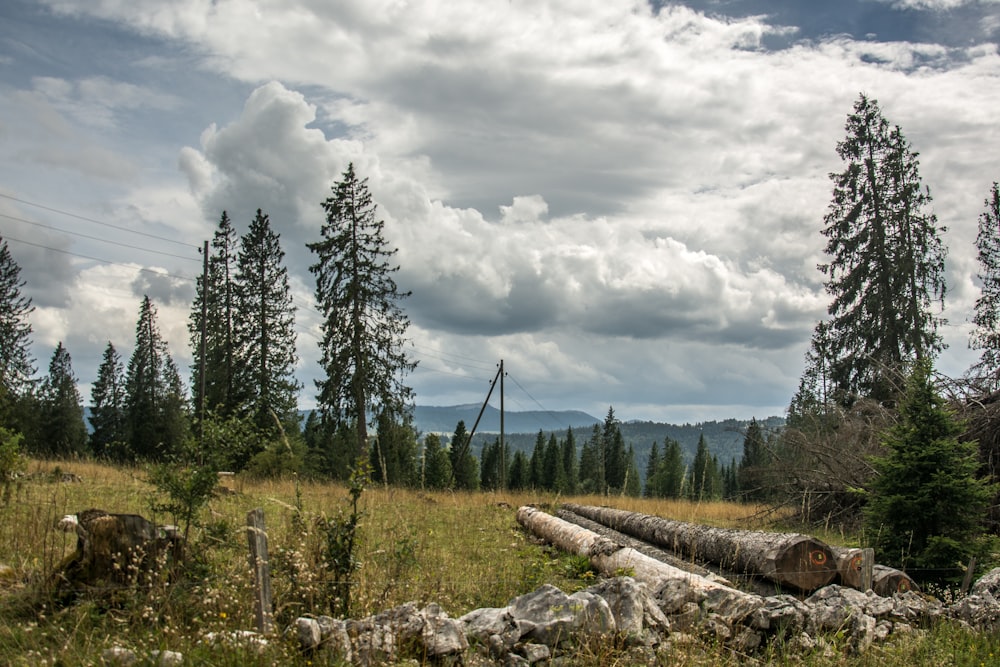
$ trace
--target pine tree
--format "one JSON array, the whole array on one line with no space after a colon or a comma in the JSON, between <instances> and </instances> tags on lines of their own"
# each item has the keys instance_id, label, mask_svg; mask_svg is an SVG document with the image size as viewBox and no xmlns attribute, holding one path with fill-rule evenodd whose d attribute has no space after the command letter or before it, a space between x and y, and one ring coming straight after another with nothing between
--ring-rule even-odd
<instances>
[{"instance_id":1,"label":"pine tree","mask_svg":"<svg viewBox=\"0 0 1000 667\"><path fill-rule=\"evenodd\" d=\"M35 374L34 361L30 352L30 337L32 329L28 319L34 309L30 298L23 295L21 290L27 285L20 277L20 268L11 255L7 242L0 237L0 426L20 430L15 423L14 404L30 389L32 378Z\"/></svg>"},{"instance_id":2,"label":"pine tree","mask_svg":"<svg viewBox=\"0 0 1000 667\"><path fill-rule=\"evenodd\" d=\"M384 412L379 415L377 422L377 437L373 446L369 450L369 459L372 466L372 478L376 481L402 486L415 486L419 481L417 466L417 434L408 415L401 421L394 420L391 414Z\"/></svg>"},{"instance_id":3,"label":"pine tree","mask_svg":"<svg viewBox=\"0 0 1000 667\"><path fill-rule=\"evenodd\" d=\"M701 434L698 443L693 463L689 481L690 499L698 501L710 500L714 498L716 493L715 484L717 473L713 466L713 461L703 434Z\"/></svg>"},{"instance_id":4,"label":"pine tree","mask_svg":"<svg viewBox=\"0 0 1000 667\"><path fill-rule=\"evenodd\" d=\"M642 494L642 481L635 460L635 452L633 446L630 444L626 456L626 472L622 487L623 494L632 497L640 497Z\"/></svg>"},{"instance_id":5,"label":"pine tree","mask_svg":"<svg viewBox=\"0 0 1000 667\"><path fill-rule=\"evenodd\" d=\"M136 328L136 344L128 364L126 376L125 421L128 456L144 460L161 460L178 450L186 432L183 391L179 374L157 325L155 308L148 296L144 295Z\"/></svg>"},{"instance_id":6,"label":"pine tree","mask_svg":"<svg viewBox=\"0 0 1000 667\"><path fill-rule=\"evenodd\" d=\"M563 469L566 477L565 484L565 492L568 494L576 494L578 486L578 479L577 458L575 440L572 428L568 427L565 439L561 442L561 452Z\"/></svg>"},{"instance_id":7,"label":"pine tree","mask_svg":"<svg viewBox=\"0 0 1000 667\"><path fill-rule=\"evenodd\" d=\"M481 488L488 490L499 490L501 483L501 468L503 465L501 458L501 448L499 438L496 438L493 443L485 446L482 453L481 470L480 476ZM528 470L528 483L530 486L530 470Z\"/></svg>"},{"instance_id":8,"label":"pine tree","mask_svg":"<svg viewBox=\"0 0 1000 667\"><path fill-rule=\"evenodd\" d=\"M41 417L38 442L29 444L29 448L45 456L66 457L86 454L87 434L81 397L77 388L77 379L74 374L70 354L59 341L50 363L48 376L42 381L40 392Z\"/></svg>"},{"instance_id":9,"label":"pine tree","mask_svg":"<svg viewBox=\"0 0 1000 667\"><path fill-rule=\"evenodd\" d=\"M603 494L607 491L604 474L604 450L602 440L601 424L595 424L590 437L584 444L581 450L579 468L580 491L589 494Z\"/></svg>"},{"instance_id":10,"label":"pine tree","mask_svg":"<svg viewBox=\"0 0 1000 667\"><path fill-rule=\"evenodd\" d=\"M430 433L424 436L424 445L423 458L424 462L423 473L423 483L425 488L432 489L447 489L451 482L451 465L448 453L442 446L440 435Z\"/></svg>"},{"instance_id":11,"label":"pine tree","mask_svg":"<svg viewBox=\"0 0 1000 667\"><path fill-rule=\"evenodd\" d=\"M223 211L211 244L211 253L208 259L207 282L204 276L198 276L195 298L188 325L193 353L192 403L198 410L197 419L201 419L201 410L210 411L223 418L239 414L248 400L246 388L238 377L243 364L240 358L235 325L242 315L238 310L236 290L236 279L238 248L238 236L227 214ZM202 396L201 377L202 363L204 363L204 396ZM201 359L203 319L204 323L204 360Z\"/></svg>"},{"instance_id":12,"label":"pine tree","mask_svg":"<svg viewBox=\"0 0 1000 667\"><path fill-rule=\"evenodd\" d=\"M543 431L539 430L536 436L536 439L530 460L530 487L536 489L545 489L544 466L544 458L546 445Z\"/></svg>"},{"instance_id":13,"label":"pine tree","mask_svg":"<svg viewBox=\"0 0 1000 667\"><path fill-rule=\"evenodd\" d=\"M279 237L271 228L268 216L259 209L247 233L242 239L237 261L236 289L239 317L236 328L241 370L236 375L248 397L250 416L260 431L275 439L282 430L298 432L297 394L301 387L294 375L297 358L295 348L294 316L295 310Z\"/></svg>"},{"instance_id":14,"label":"pine tree","mask_svg":"<svg viewBox=\"0 0 1000 667\"><path fill-rule=\"evenodd\" d=\"M603 426L601 441L603 445L604 461L604 473L607 490L619 492L623 489L627 470L626 453L623 436L620 429L620 423L614 413L613 407L609 407Z\"/></svg>"},{"instance_id":15,"label":"pine tree","mask_svg":"<svg viewBox=\"0 0 1000 667\"><path fill-rule=\"evenodd\" d=\"M668 438L665 444L665 451L661 468L662 477L657 486L659 492L658 497L675 499L684 496L684 484L686 475L682 450L679 442Z\"/></svg>"},{"instance_id":16,"label":"pine tree","mask_svg":"<svg viewBox=\"0 0 1000 667\"><path fill-rule=\"evenodd\" d=\"M449 452L454 488L465 490L475 490L479 487L478 470L479 466L471 450L471 445L464 421L460 420L457 424L454 433L451 438Z\"/></svg>"},{"instance_id":17,"label":"pine tree","mask_svg":"<svg viewBox=\"0 0 1000 667\"><path fill-rule=\"evenodd\" d=\"M551 433L549 438L545 447L542 465L543 488L550 491L565 492L565 473L562 465L561 452L555 433Z\"/></svg>"},{"instance_id":18,"label":"pine tree","mask_svg":"<svg viewBox=\"0 0 1000 667\"><path fill-rule=\"evenodd\" d=\"M940 240L936 217L927 210L932 199L921 184L917 158L898 126L891 128L876 102L862 94L847 119L847 138L837 144L837 153L846 164L844 171L830 175L834 183L833 200L824 219L829 263L819 267L827 277L826 290L834 297L829 309L831 320L832 379L840 400L847 405L860 395L883 401L894 398L906 361L934 357L943 347L937 328L944 321L930 311L935 300L943 306L945 250Z\"/></svg>"},{"instance_id":19,"label":"pine tree","mask_svg":"<svg viewBox=\"0 0 1000 667\"><path fill-rule=\"evenodd\" d=\"M529 488L530 480L530 464L525 454L521 450L516 450L513 456L508 477L508 486L510 490L523 490Z\"/></svg>"},{"instance_id":20,"label":"pine tree","mask_svg":"<svg viewBox=\"0 0 1000 667\"><path fill-rule=\"evenodd\" d=\"M799 387L790 404L786 423L791 428L810 431L824 428L830 420L834 407L831 369L834 360L831 348L831 330L829 322L821 321L815 327L809 349L805 356L805 369L800 381Z\"/></svg>"},{"instance_id":21,"label":"pine tree","mask_svg":"<svg viewBox=\"0 0 1000 667\"><path fill-rule=\"evenodd\" d=\"M1000 185L995 181L984 204L985 209L979 218L976 243L980 268L978 276L982 284L980 297L976 300L973 319L974 330L971 335L970 348L982 350L979 362L972 369L974 375L983 379L986 392L1000 389Z\"/></svg>"},{"instance_id":22,"label":"pine tree","mask_svg":"<svg viewBox=\"0 0 1000 667\"><path fill-rule=\"evenodd\" d=\"M649 456L648 456L645 474L644 496L649 497L657 497L655 483L657 474L661 464L660 454L657 442L653 441Z\"/></svg>"},{"instance_id":23,"label":"pine tree","mask_svg":"<svg viewBox=\"0 0 1000 667\"><path fill-rule=\"evenodd\" d=\"M921 568L928 579L946 580L955 577L958 566L973 555L982 556L984 525L988 507L996 487L975 477L979 466L977 443L958 440L964 428L934 389L930 360L922 360L915 365L899 408L899 422L883 436L889 454L873 461L877 474L872 483L869 501L865 509L866 534L872 537L882 563L893 566Z\"/></svg>"},{"instance_id":24,"label":"pine tree","mask_svg":"<svg viewBox=\"0 0 1000 667\"><path fill-rule=\"evenodd\" d=\"M323 317L322 364L326 378L317 382L319 404L325 420L354 424L358 448L368 447L368 415L401 415L412 400L412 389L404 384L403 377L417 366L404 352L404 338L409 322L397 302L409 295L398 290L392 274L399 269L389 264L395 250L390 250L382 234L384 222L376 218L376 208L367 187L367 179L359 181L351 164L333 188L334 195L323 203L327 219L321 230L322 241L308 244L309 249L317 255L317 263L309 268L316 277L316 300Z\"/></svg>"},{"instance_id":25,"label":"pine tree","mask_svg":"<svg viewBox=\"0 0 1000 667\"><path fill-rule=\"evenodd\" d=\"M754 417L747 428L744 439L742 459L736 472L737 485L741 491L740 494L745 500L754 501L760 500L766 497L766 491L764 487L765 469L769 462L763 431Z\"/></svg>"},{"instance_id":26,"label":"pine tree","mask_svg":"<svg viewBox=\"0 0 1000 667\"><path fill-rule=\"evenodd\" d=\"M90 447L94 455L100 458L122 459L126 442L125 415L125 373L123 363L113 344L109 341L102 358L91 394L91 408L89 420L91 424Z\"/></svg>"}]
</instances>

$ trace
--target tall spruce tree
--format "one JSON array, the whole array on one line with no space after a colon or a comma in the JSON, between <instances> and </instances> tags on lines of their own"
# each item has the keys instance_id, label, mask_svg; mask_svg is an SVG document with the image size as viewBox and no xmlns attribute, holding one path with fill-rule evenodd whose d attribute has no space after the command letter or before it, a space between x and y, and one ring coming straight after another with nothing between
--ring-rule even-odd
<instances>
[{"instance_id":1,"label":"tall spruce tree","mask_svg":"<svg viewBox=\"0 0 1000 667\"><path fill-rule=\"evenodd\" d=\"M91 393L91 407L89 419L91 425L90 446L92 453L99 458L108 458L119 460L123 457L126 439L125 418L125 408L126 402L124 365L114 345L109 341L105 349Z\"/></svg>"},{"instance_id":2,"label":"tall spruce tree","mask_svg":"<svg viewBox=\"0 0 1000 667\"><path fill-rule=\"evenodd\" d=\"M383 234L384 222L376 217L376 207L367 186L367 179L359 180L351 163L333 189L333 195L322 203L327 219L321 230L321 241L307 244L318 260L309 270L316 276L316 300L323 317L322 366L326 377L317 381L318 401L324 420L352 424L356 437L356 453L361 454L368 445L368 419L385 413L399 419L412 401L412 389L405 384L404 377L417 366L404 351L405 334L410 323L398 303L410 293L399 291L392 275L399 269L390 263L397 250L389 248Z\"/></svg>"},{"instance_id":3,"label":"tall spruce tree","mask_svg":"<svg viewBox=\"0 0 1000 667\"><path fill-rule=\"evenodd\" d=\"M191 390L193 406L224 418L239 414L248 400L246 388L238 378L242 365L236 334L236 324L241 318L238 308L236 289L236 276L239 238L227 214L224 210L212 240L207 265L207 276L198 276L195 297L188 324L193 354ZM202 393L201 376L204 363L204 394ZM204 359L202 359L202 334L204 330Z\"/></svg>"},{"instance_id":4,"label":"tall spruce tree","mask_svg":"<svg viewBox=\"0 0 1000 667\"><path fill-rule=\"evenodd\" d=\"M20 430L15 422L14 406L18 399L28 391L35 371L34 360L30 352L30 337L32 329L28 319L34 308L30 298L21 293L26 284L20 277L20 268L11 254L6 240L0 238L0 426Z\"/></svg>"},{"instance_id":5,"label":"tall spruce tree","mask_svg":"<svg viewBox=\"0 0 1000 667\"><path fill-rule=\"evenodd\" d=\"M970 346L981 351L980 359L971 371L974 376L982 379L985 391L994 391L1000 388L1000 185L994 182L984 204L984 210L979 217L976 243L980 268L978 276L982 284L980 297L975 302L973 321L974 329L971 335Z\"/></svg>"},{"instance_id":6,"label":"tall spruce tree","mask_svg":"<svg viewBox=\"0 0 1000 667\"><path fill-rule=\"evenodd\" d=\"M49 365L49 373L42 381L40 389L40 402L41 414L38 443L28 447L44 455L59 457L79 456L86 453L87 433L82 402L77 386L77 380L72 368L72 361L69 353L60 341L55 350Z\"/></svg>"},{"instance_id":7,"label":"tall spruce tree","mask_svg":"<svg viewBox=\"0 0 1000 667\"><path fill-rule=\"evenodd\" d=\"M917 158L898 126L891 127L875 100L861 94L846 122L847 138L837 144L837 153L846 164L844 170L830 175L834 183L833 198L823 222L830 262L819 267L827 277L826 288L833 299L829 307L831 323L832 376L839 400L848 404L859 396L888 401L898 394L906 363L916 359L933 358L943 347L937 328L944 321L932 313L933 302L943 303L945 289L944 266L945 250L940 239L936 216L928 211L931 195L921 184Z\"/></svg>"},{"instance_id":8,"label":"tall spruce tree","mask_svg":"<svg viewBox=\"0 0 1000 667\"><path fill-rule=\"evenodd\" d=\"M148 296L143 296L136 331L135 347L129 361L126 374L125 423L128 457L143 460L161 460L178 451L186 433L183 389L180 376L158 327L156 309Z\"/></svg>"},{"instance_id":9,"label":"tall spruce tree","mask_svg":"<svg viewBox=\"0 0 1000 667\"><path fill-rule=\"evenodd\" d=\"M235 326L240 368L236 375L243 391L248 392L246 408L252 420L261 432L271 438L276 438L281 430L298 432L297 394L301 386L294 374L297 361L295 343L294 318L295 310L279 237L271 228L268 216L258 209L247 233L242 237L237 259L236 296L238 319Z\"/></svg>"}]
</instances>

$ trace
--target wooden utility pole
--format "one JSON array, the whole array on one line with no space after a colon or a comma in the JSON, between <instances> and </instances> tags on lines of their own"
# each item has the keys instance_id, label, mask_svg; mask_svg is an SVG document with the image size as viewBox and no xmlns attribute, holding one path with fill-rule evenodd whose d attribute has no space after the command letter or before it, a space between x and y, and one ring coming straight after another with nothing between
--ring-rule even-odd
<instances>
[{"instance_id":1,"label":"wooden utility pole","mask_svg":"<svg viewBox=\"0 0 1000 667\"><path fill-rule=\"evenodd\" d=\"M504 403L504 362L501 358L499 365L500 393L500 485L501 489L506 489L506 466L505 435L504 420L505 416Z\"/></svg>"}]
</instances>

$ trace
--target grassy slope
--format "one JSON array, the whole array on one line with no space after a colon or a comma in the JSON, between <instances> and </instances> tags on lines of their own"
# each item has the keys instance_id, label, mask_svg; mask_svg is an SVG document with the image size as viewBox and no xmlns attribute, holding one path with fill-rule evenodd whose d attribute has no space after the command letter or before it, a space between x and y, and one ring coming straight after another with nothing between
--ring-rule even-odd
<instances>
[{"instance_id":1,"label":"grassy slope","mask_svg":"<svg viewBox=\"0 0 1000 667\"><path fill-rule=\"evenodd\" d=\"M317 555L320 537L314 519L334 516L346 510L346 488L331 484L230 480L227 485L236 491L214 500L191 544L198 565L187 581L120 596L110 608L88 600L65 608L36 606L36 590L75 545L75 538L53 528L60 517L90 507L148 515L152 492L141 470L112 468L88 463L62 463L60 468L83 477L83 483L58 483L39 479L20 482L7 505L0 506L0 563L14 567L16 580L0 581L0 665L60 664L68 666L96 664L103 649L117 644L142 651L168 649L183 652L194 665L310 664L307 658L296 654L293 642L273 641L264 653L204 646L195 641L209 632L253 628L252 595L244 527L247 510L263 506L268 526L277 618L286 623L301 613L325 613L324 579ZM376 487L365 490L358 555L362 564L356 576L351 616L359 618L408 601L436 602L453 617L479 607L503 606L512 598L547 582L569 591L588 586L593 576L577 559L559 555L529 539L517 526L513 512L524 503L556 503L559 499L531 494L484 494L434 493ZM944 626L903 644L874 648L862 657L807 655L805 664L835 665L991 664L994 651L999 657L998 640ZM584 497L573 502L609 503L622 508L712 524L765 528L749 519L747 506ZM709 646L698 645L672 649L669 660L675 664L706 665L743 664L746 658ZM616 664L610 649L592 649L580 658L580 664ZM32 472L51 471L57 464L32 462ZM294 521L296 502L301 504L306 522ZM770 659L784 661L788 656L772 655Z\"/></svg>"}]
</instances>

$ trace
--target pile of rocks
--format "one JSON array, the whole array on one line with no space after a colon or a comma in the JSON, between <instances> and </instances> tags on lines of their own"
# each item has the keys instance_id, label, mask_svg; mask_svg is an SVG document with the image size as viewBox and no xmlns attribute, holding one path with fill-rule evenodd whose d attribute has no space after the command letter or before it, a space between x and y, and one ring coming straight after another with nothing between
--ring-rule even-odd
<instances>
[{"instance_id":1,"label":"pile of rocks","mask_svg":"<svg viewBox=\"0 0 1000 667\"><path fill-rule=\"evenodd\" d=\"M614 638L624 646L653 654L669 645L707 638L741 652L752 653L778 634L794 646L813 651L832 632L843 638L843 648L857 653L894 634L911 633L935 618L952 617L984 630L1000 629L1000 568L979 581L970 594L951 606L923 594L909 592L886 598L837 585L825 586L804 601L789 595L735 599L725 595L714 596L673 579L655 591L629 577L608 578L583 591L569 595L550 585L514 599L507 607L478 609L453 620L435 603L422 608L412 602L361 620L340 620L325 616L298 618L293 630L303 651L331 653L339 659L361 665L411 660L461 663L471 647L480 664L527 665L569 655L597 637Z\"/></svg>"},{"instance_id":2,"label":"pile of rocks","mask_svg":"<svg viewBox=\"0 0 1000 667\"><path fill-rule=\"evenodd\" d=\"M655 663L659 652L704 639L750 655L779 634L788 645L809 652L825 645L825 637L838 634L839 649L859 653L890 636L918 632L920 627L936 619L951 618L987 632L1000 630L1000 572L997 568L978 581L969 595L950 605L913 591L888 598L837 585L826 586L804 600L788 595L748 598L714 595L672 579L654 590L630 577L608 578L585 590L568 594L549 584L513 600L506 607L477 609L459 618L450 618L436 603L421 607L412 602L360 620L302 616L289 631L303 652L358 665L387 664L414 659L417 663L521 666L567 658L571 663L574 653L597 642L613 640L633 655L633 662ZM105 664L133 665L143 661L134 651L114 647L103 654ZM231 636L205 636L204 642L266 645L266 638L247 632ZM183 663L183 655L166 651L148 656L147 663L165 666Z\"/></svg>"}]
</instances>

